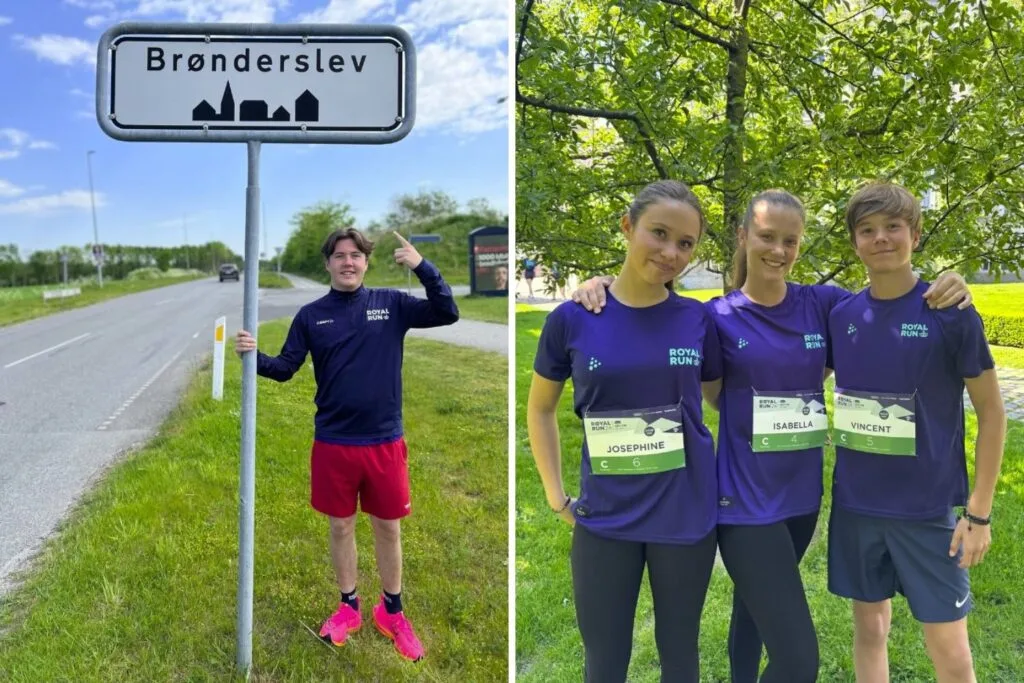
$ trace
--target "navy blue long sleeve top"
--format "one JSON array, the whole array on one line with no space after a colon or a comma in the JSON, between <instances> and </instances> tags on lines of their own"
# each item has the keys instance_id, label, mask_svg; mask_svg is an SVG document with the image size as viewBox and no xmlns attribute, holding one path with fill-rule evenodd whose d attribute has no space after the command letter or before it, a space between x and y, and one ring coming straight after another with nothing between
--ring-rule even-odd
<instances>
[{"instance_id":1,"label":"navy blue long sleeve top","mask_svg":"<svg viewBox=\"0 0 1024 683\"><path fill-rule=\"evenodd\" d=\"M435 266L424 259L414 271L426 290L427 299L420 299L394 289L360 288L350 293L332 289L327 295L302 307L293 320L288 335L279 356L257 353L257 374L282 382L287 381L303 366L307 353L311 354L317 388L316 395L315 439L323 442L350 445L371 445L394 441L403 435L401 373L405 335L410 328L426 328L454 324L459 316L452 292Z\"/></svg>"}]
</instances>

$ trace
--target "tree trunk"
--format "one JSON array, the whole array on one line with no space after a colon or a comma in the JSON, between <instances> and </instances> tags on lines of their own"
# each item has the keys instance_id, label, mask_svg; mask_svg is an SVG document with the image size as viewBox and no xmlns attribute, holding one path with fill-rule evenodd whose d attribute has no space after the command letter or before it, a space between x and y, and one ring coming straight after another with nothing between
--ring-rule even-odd
<instances>
[{"instance_id":1,"label":"tree trunk","mask_svg":"<svg viewBox=\"0 0 1024 683\"><path fill-rule=\"evenodd\" d=\"M736 236L742 220L743 181L745 132L744 128L745 110L745 94L749 49L748 45L749 37L746 26L747 0L735 0L736 22L733 32L732 46L729 52L726 92L727 96L726 117L729 127L724 143L723 171L724 179L722 249L725 265L723 272L723 290L727 292L733 289L731 265L736 245Z\"/></svg>"}]
</instances>

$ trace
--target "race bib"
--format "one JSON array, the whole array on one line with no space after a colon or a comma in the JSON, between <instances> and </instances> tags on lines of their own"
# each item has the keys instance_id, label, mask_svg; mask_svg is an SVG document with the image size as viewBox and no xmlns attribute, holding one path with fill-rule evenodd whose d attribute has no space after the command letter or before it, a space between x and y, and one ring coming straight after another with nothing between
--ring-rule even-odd
<instances>
[{"instance_id":1,"label":"race bib","mask_svg":"<svg viewBox=\"0 0 1024 683\"><path fill-rule=\"evenodd\" d=\"M658 473L685 467L684 437L682 430L682 413L679 404L639 410L588 412L583 417L585 434L593 475L621 475Z\"/></svg>"},{"instance_id":2,"label":"race bib","mask_svg":"<svg viewBox=\"0 0 1024 683\"><path fill-rule=\"evenodd\" d=\"M853 391L836 387L835 393L835 406L834 423L836 435L835 445L862 452L885 455L916 456L915 441L916 437L915 394L908 395Z\"/></svg>"},{"instance_id":3,"label":"race bib","mask_svg":"<svg viewBox=\"0 0 1024 683\"><path fill-rule=\"evenodd\" d=\"M828 428L828 420L822 392L781 392L759 393L755 390L753 397L753 421L751 447L754 453L800 450L821 447L825 444Z\"/></svg>"}]
</instances>

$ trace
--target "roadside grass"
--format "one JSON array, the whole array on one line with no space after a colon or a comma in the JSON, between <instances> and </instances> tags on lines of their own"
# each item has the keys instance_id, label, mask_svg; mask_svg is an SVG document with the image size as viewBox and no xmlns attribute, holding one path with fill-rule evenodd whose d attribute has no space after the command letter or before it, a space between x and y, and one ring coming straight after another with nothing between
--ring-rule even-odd
<instances>
[{"instance_id":1,"label":"roadside grass","mask_svg":"<svg viewBox=\"0 0 1024 683\"><path fill-rule=\"evenodd\" d=\"M15 324L55 313L83 307L121 296L175 284L179 284L210 275L204 274L183 277L169 278L105 281L102 289L95 284L77 285L69 284L69 287L80 287L81 291L80 295L65 299L43 300L43 292L47 290L63 289L63 285L53 285L5 288L0 288L0 326Z\"/></svg>"},{"instance_id":2,"label":"roadside grass","mask_svg":"<svg viewBox=\"0 0 1024 683\"><path fill-rule=\"evenodd\" d=\"M308 461L312 436L314 380L307 366L285 385L259 379L253 656L252 681L507 681L507 370L506 356L417 339L406 340L404 365L405 423L409 445L413 514L403 525L404 565L403 590L406 608L428 653L417 665L402 660L369 619L380 590L368 520L361 514L357 531L364 626L343 649L326 646L302 627L303 622L315 630L337 605L337 589L328 556L326 520L309 507ZM228 350L224 402L210 399L210 368L198 372L180 405L151 444L114 467L48 543L21 586L0 600L0 680L18 683L44 681L221 681L235 678L240 362ZM287 320L263 324L260 341L265 348L279 348L287 331Z\"/></svg>"},{"instance_id":3,"label":"roadside grass","mask_svg":"<svg viewBox=\"0 0 1024 683\"><path fill-rule=\"evenodd\" d=\"M456 302L461 318L508 325L509 321L508 306L508 298L504 296L496 297L466 295L468 296L456 296Z\"/></svg>"},{"instance_id":4,"label":"roadside grass","mask_svg":"<svg viewBox=\"0 0 1024 683\"><path fill-rule=\"evenodd\" d=\"M393 263L382 265L378 262L379 256L372 259L364 278L365 285L369 287L387 287L399 289L405 288L410 282L406 267L402 266L400 271ZM455 271L450 264L446 266L435 262L446 282L450 285L470 285L469 272L463 267ZM326 284L330 282L328 274L324 271L315 273L295 273L303 277ZM412 287L416 288L421 286L415 274L412 274L411 281Z\"/></svg>"},{"instance_id":5,"label":"roadside grass","mask_svg":"<svg viewBox=\"0 0 1024 683\"><path fill-rule=\"evenodd\" d=\"M516 664L517 680L528 683L579 679L582 671L582 647L575 621L569 565L571 528L549 512L529 448L525 411L536 347L546 312L524 312L516 314ZM1024 423L1011 421L996 502L993 548L982 565L972 570L972 587L976 607L969 620L978 681L998 683L1017 683L1024 669L1024 576L1019 569L1024 561L1024 545L1016 540L1024 535ZM828 593L826 531L831 499L829 491L835 454L830 446L825 455L825 496L816 538L800 566L819 637L821 666L819 680L831 683L852 683L852 624L849 603ZM701 681L728 682L727 640L733 585L721 566L714 572L704 608L701 632ZM889 650L892 683L918 683L935 679L920 630L902 598L896 598ZM645 577L634 626L634 647L628 680L639 683L659 681L649 585ZM563 474L568 492L578 493L582 431L572 409L572 387L568 382L559 406L558 418L562 448ZM967 416L968 469L973 479L973 448L978 423L972 411ZM705 405L705 422L717 437L717 414ZM826 399L831 402L832 382L828 382Z\"/></svg>"},{"instance_id":6,"label":"roadside grass","mask_svg":"<svg viewBox=\"0 0 1024 683\"><path fill-rule=\"evenodd\" d=\"M258 288L281 289L288 289L293 288L291 281L276 272L260 271L258 281Z\"/></svg>"}]
</instances>

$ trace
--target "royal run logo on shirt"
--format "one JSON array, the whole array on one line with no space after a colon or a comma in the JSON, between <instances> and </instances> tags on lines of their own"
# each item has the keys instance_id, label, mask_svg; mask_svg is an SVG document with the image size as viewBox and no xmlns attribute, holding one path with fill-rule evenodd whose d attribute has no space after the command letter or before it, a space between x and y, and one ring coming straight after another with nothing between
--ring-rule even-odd
<instances>
[{"instance_id":1,"label":"royal run logo on shirt","mask_svg":"<svg viewBox=\"0 0 1024 683\"><path fill-rule=\"evenodd\" d=\"M910 338L927 338L929 334L928 326L926 324L914 323L902 323L900 329L901 337Z\"/></svg>"},{"instance_id":2,"label":"royal run logo on shirt","mask_svg":"<svg viewBox=\"0 0 1024 683\"><path fill-rule=\"evenodd\" d=\"M669 366L700 366L702 361L701 354L698 349L690 347L669 348Z\"/></svg>"},{"instance_id":3,"label":"royal run logo on shirt","mask_svg":"<svg viewBox=\"0 0 1024 683\"><path fill-rule=\"evenodd\" d=\"M379 309L367 309L367 321L372 321L389 320L389 311L386 307Z\"/></svg>"},{"instance_id":4,"label":"royal run logo on shirt","mask_svg":"<svg viewBox=\"0 0 1024 683\"><path fill-rule=\"evenodd\" d=\"M822 334L815 333L810 334L805 334L804 337L805 349L821 349L825 347L825 340Z\"/></svg>"}]
</instances>

